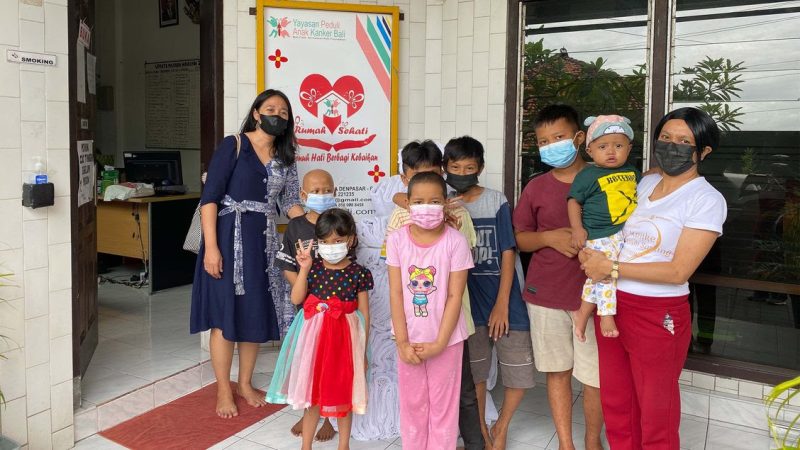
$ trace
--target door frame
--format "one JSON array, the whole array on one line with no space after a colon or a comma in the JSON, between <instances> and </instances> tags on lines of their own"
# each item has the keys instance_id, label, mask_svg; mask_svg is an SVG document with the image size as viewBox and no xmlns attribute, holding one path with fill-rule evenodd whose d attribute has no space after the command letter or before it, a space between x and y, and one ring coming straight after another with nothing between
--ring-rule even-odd
<instances>
[{"instance_id":1,"label":"door frame","mask_svg":"<svg viewBox=\"0 0 800 450\"><path fill-rule=\"evenodd\" d=\"M217 144L223 137L224 100L223 83L223 13L222 2L212 1L203 1L200 6L201 19L199 24L201 97L200 116L201 142L201 173L210 159ZM71 199L72 277L72 316L73 330L80 328L78 321L82 318L76 286L81 277L89 277L86 271L92 272L91 277L97 280L97 264L80 264L77 260L77 252L80 239L80 232L77 220L77 177L70 176ZM69 47L69 87L70 173L74 173L72 167L77 164L75 141L82 137L76 110L76 57L74 45ZM85 371L99 339L97 313L93 322L84 336L85 350L81 351L81 333L73 333L73 376L79 379ZM76 42L79 22L81 18L79 6L88 0L69 0L68 5L68 30L69 42ZM92 13L92 27L94 18ZM78 382L75 389L79 389Z\"/></svg>"}]
</instances>

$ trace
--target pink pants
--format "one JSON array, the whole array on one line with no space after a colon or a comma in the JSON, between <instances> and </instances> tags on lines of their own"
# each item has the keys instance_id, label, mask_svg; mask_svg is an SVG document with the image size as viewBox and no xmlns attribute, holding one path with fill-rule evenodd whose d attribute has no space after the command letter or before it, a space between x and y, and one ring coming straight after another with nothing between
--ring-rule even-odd
<instances>
[{"instance_id":1,"label":"pink pants","mask_svg":"<svg viewBox=\"0 0 800 450\"><path fill-rule=\"evenodd\" d=\"M400 424L403 449L430 450L455 449L459 432L458 427L459 403L463 341L449 346L439 355L418 365L409 365L397 358L400 405Z\"/></svg>"}]
</instances>

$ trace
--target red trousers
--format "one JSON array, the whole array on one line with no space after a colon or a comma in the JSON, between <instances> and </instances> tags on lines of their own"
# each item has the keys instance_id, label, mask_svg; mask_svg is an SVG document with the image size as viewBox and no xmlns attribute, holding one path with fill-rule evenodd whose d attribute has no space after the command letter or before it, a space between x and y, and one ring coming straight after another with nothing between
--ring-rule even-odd
<instances>
[{"instance_id":1,"label":"red trousers","mask_svg":"<svg viewBox=\"0 0 800 450\"><path fill-rule=\"evenodd\" d=\"M599 317L595 316L595 329L598 343L601 400L608 442L613 450L678 450L680 446L679 429L681 416L680 407L680 394L678 380L686 358L691 336L691 315L687 296L673 297L644 297L618 291L616 323L619 333L618 338L604 338L599 325Z\"/></svg>"}]
</instances>

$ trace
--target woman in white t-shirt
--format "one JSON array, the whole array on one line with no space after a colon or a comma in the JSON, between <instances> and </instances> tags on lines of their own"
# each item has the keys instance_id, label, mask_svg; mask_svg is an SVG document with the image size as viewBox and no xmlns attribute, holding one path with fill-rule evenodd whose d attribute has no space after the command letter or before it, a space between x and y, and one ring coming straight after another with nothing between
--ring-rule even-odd
<instances>
[{"instance_id":1,"label":"woman in white t-shirt","mask_svg":"<svg viewBox=\"0 0 800 450\"><path fill-rule=\"evenodd\" d=\"M607 338L597 333L599 354L601 397L608 441L613 449L679 449L680 399L678 380L686 358L691 336L691 315L688 300L688 280L721 234L727 211L725 198L698 173L698 164L717 148L720 134L717 125L707 113L695 108L681 108L667 114L655 128L653 153L661 173L645 176L637 186L638 205L623 229L624 245L618 261L608 260L603 253L587 250L581 253L582 267L594 281L618 277L617 313L616 320L620 335L616 338Z\"/></svg>"}]
</instances>

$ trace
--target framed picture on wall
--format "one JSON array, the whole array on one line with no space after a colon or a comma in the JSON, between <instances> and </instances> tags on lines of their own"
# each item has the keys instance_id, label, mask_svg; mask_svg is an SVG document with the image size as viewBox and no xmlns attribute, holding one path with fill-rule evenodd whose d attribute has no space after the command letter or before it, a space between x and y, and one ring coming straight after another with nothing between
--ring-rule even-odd
<instances>
[{"instance_id":1,"label":"framed picture on wall","mask_svg":"<svg viewBox=\"0 0 800 450\"><path fill-rule=\"evenodd\" d=\"M159 21L160 27L165 27L177 25L179 20L178 0L158 0L159 10Z\"/></svg>"}]
</instances>

